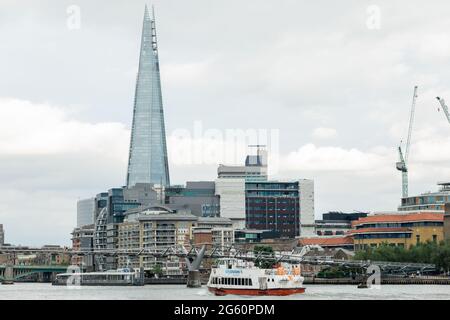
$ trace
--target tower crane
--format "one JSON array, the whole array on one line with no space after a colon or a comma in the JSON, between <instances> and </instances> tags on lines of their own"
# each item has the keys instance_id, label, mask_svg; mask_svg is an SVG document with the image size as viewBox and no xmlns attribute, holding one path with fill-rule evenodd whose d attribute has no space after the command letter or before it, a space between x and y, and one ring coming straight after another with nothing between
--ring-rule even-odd
<instances>
[{"instance_id":1,"label":"tower crane","mask_svg":"<svg viewBox=\"0 0 450 320\"><path fill-rule=\"evenodd\" d=\"M446 116L449 123L450 123L450 115L447 105L445 104L445 100L443 98L437 97L436 98L439 102Z\"/></svg>"},{"instance_id":2,"label":"tower crane","mask_svg":"<svg viewBox=\"0 0 450 320\"><path fill-rule=\"evenodd\" d=\"M404 198L408 197L408 162L409 154L411 139L413 122L414 122L415 109L418 87L419 86L414 87L413 99L411 109L409 124L408 135L404 153L403 153L401 145L398 148L400 161L396 163L396 169L402 172L402 197Z\"/></svg>"}]
</instances>

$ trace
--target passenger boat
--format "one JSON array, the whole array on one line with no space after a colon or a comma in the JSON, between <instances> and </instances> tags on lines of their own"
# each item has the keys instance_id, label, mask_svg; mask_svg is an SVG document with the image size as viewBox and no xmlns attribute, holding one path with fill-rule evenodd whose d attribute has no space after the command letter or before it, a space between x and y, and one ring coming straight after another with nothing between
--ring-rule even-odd
<instances>
[{"instance_id":1,"label":"passenger boat","mask_svg":"<svg viewBox=\"0 0 450 320\"><path fill-rule=\"evenodd\" d=\"M261 269L256 267L253 263L233 258L223 258L218 260L217 266L212 268L209 280L207 284L208 290L216 295L222 296L227 294L260 296L264 295L285 296L293 294L304 293L305 289L303 285L304 278L301 275L301 270L299 265L280 264L276 267L271 269Z\"/></svg>"},{"instance_id":2,"label":"passenger boat","mask_svg":"<svg viewBox=\"0 0 450 320\"><path fill-rule=\"evenodd\" d=\"M144 286L144 275L142 270L135 270L126 268L124 269L111 270L104 272L85 272L65 273L57 274L55 279L52 284L54 285L81 286Z\"/></svg>"}]
</instances>

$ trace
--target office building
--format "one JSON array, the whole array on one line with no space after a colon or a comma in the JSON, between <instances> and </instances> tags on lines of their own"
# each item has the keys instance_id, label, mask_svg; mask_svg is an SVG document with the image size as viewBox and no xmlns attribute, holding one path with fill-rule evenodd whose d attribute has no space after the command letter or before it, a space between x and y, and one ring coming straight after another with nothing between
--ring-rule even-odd
<instances>
[{"instance_id":1,"label":"office building","mask_svg":"<svg viewBox=\"0 0 450 320\"><path fill-rule=\"evenodd\" d=\"M247 182L245 186L246 216L246 227L250 229L271 230L279 232L282 237L291 238L299 236L306 237L314 235L314 186L312 180L300 180L296 181L273 181Z\"/></svg>"},{"instance_id":2,"label":"office building","mask_svg":"<svg viewBox=\"0 0 450 320\"><path fill-rule=\"evenodd\" d=\"M188 181L185 186L173 186L165 188L165 203L173 208L178 208L189 209L193 215L201 217L218 217L220 214L220 205L219 196L215 194L215 185L214 181Z\"/></svg>"},{"instance_id":3,"label":"office building","mask_svg":"<svg viewBox=\"0 0 450 320\"><path fill-rule=\"evenodd\" d=\"M129 210L159 202L157 192L152 184L138 183L130 188L124 187L108 189L106 200L106 206L102 208L96 220L94 236L94 247L99 250L104 249L113 250L117 249L118 235L118 225L124 221L125 213ZM113 269L117 268L117 257L111 256L107 256L104 260L104 265L99 268Z\"/></svg>"},{"instance_id":4,"label":"office building","mask_svg":"<svg viewBox=\"0 0 450 320\"><path fill-rule=\"evenodd\" d=\"M406 198L402 198L401 203L398 209L400 211L420 211L427 210L425 211L434 210L444 212L444 207L446 202L450 202L450 182L438 182L439 192L429 192L423 193L417 196L411 196Z\"/></svg>"},{"instance_id":5,"label":"office building","mask_svg":"<svg viewBox=\"0 0 450 320\"><path fill-rule=\"evenodd\" d=\"M147 7L145 7L138 72L136 82L131 139L130 144L127 177L127 187L131 188L138 183L151 183L166 186L170 185L163 107L160 74L160 68L154 15L150 17Z\"/></svg>"},{"instance_id":6,"label":"office building","mask_svg":"<svg viewBox=\"0 0 450 320\"><path fill-rule=\"evenodd\" d=\"M3 246L4 244L4 233L3 224L0 224L0 246Z\"/></svg>"},{"instance_id":7,"label":"office building","mask_svg":"<svg viewBox=\"0 0 450 320\"><path fill-rule=\"evenodd\" d=\"M244 166L218 166L218 177L215 182L216 186L216 193L219 197L220 216L231 219L235 229L245 229L272 230L280 233L282 237L288 238L313 236L315 232L314 209L314 180L304 179L289 181L274 181L268 180L267 171L267 151L258 146L257 154L247 156Z\"/></svg>"},{"instance_id":8,"label":"office building","mask_svg":"<svg viewBox=\"0 0 450 320\"><path fill-rule=\"evenodd\" d=\"M319 236L324 236L343 235L352 229L352 221L356 220L362 217L366 217L369 213L359 212L350 213L336 212L329 212L323 214L321 220L316 220L315 222L316 234Z\"/></svg>"},{"instance_id":9,"label":"office building","mask_svg":"<svg viewBox=\"0 0 450 320\"><path fill-rule=\"evenodd\" d=\"M247 181L266 181L268 178L268 158L267 151L264 146L257 145L257 151L256 155L247 155L244 166L235 166L219 165L217 172L218 176L218 179L239 179L243 178Z\"/></svg>"},{"instance_id":10,"label":"office building","mask_svg":"<svg viewBox=\"0 0 450 320\"><path fill-rule=\"evenodd\" d=\"M96 210L95 205L95 198L90 198L86 199L78 200L77 205L77 228L88 225L91 225L95 223Z\"/></svg>"},{"instance_id":11,"label":"office building","mask_svg":"<svg viewBox=\"0 0 450 320\"><path fill-rule=\"evenodd\" d=\"M280 237L280 232L271 230L251 229L243 229L239 230L235 230L235 242L239 244L250 243L260 243L269 240L279 239Z\"/></svg>"},{"instance_id":12,"label":"office building","mask_svg":"<svg viewBox=\"0 0 450 320\"><path fill-rule=\"evenodd\" d=\"M220 215L221 217L228 218L232 220L235 228L245 228L245 179L241 178L218 178L215 182L215 194L219 197Z\"/></svg>"}]
</instances>

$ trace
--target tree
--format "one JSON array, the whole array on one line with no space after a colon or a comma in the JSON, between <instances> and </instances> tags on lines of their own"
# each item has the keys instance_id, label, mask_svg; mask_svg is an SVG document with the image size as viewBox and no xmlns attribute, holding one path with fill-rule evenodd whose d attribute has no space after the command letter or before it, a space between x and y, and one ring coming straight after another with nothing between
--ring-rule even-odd
<instances>
[{"instance_id":1,"label":"tree","mask_svg":"<svg viewBox=\"0 0 450 320\"><path fill-rule=\"evenodd\" d=\"M157 276L160 277L163 275L163 270L160 264L156 263L158 264L153 265L152 269L152 273Z\"/></svg>"},{"instance_id":2,"label":"tree","mask_svg":"<svg viewBox=\"0 0 450 320\"><path fill-rule=\"evenodd\" d=\"M272 268L276 261L275 258L273 248L270 246L255 246L254 249L254 253L256 257L260 255L261 255L260 259L255 260L255 264L257 267L265 269Z\"/></svg>"},{"instance_id":3,"label":"tree","mask_svg":"<svg viewBox=\"0 0 450 320\"><path fill-rule=\"evenodd\" d=\"M356 252L354 259L359 260L386 261L399 262L422 263L435 264L437 269L444 272L450 272L450 241L437 243L429 241L425 243L420 243L409 248L394 246L384 243L375 248L368 248L364 250Z\"/></svg>"}]
</instances>

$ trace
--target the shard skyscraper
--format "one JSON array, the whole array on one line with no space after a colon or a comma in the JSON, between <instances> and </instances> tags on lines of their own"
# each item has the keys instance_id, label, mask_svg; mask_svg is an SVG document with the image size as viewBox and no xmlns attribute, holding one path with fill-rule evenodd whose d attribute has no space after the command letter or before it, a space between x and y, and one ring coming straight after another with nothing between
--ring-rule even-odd
<instances>
[{"instance_id":1,"label":"the shard skyscraper","mask_svg":"<svg viewBox=\"0 0 450 320\"><path fill-rule=\"evenodd\" d=\"M163 109L159 65L157 42L154 13L151 18L146 5L145 10L142 33L138 73L136 82L132 128L129 155L127 177L127 187L131 187L138 183L148 183L161 184L165 186L170 185Z\"/></svg>"}]
</instances>

